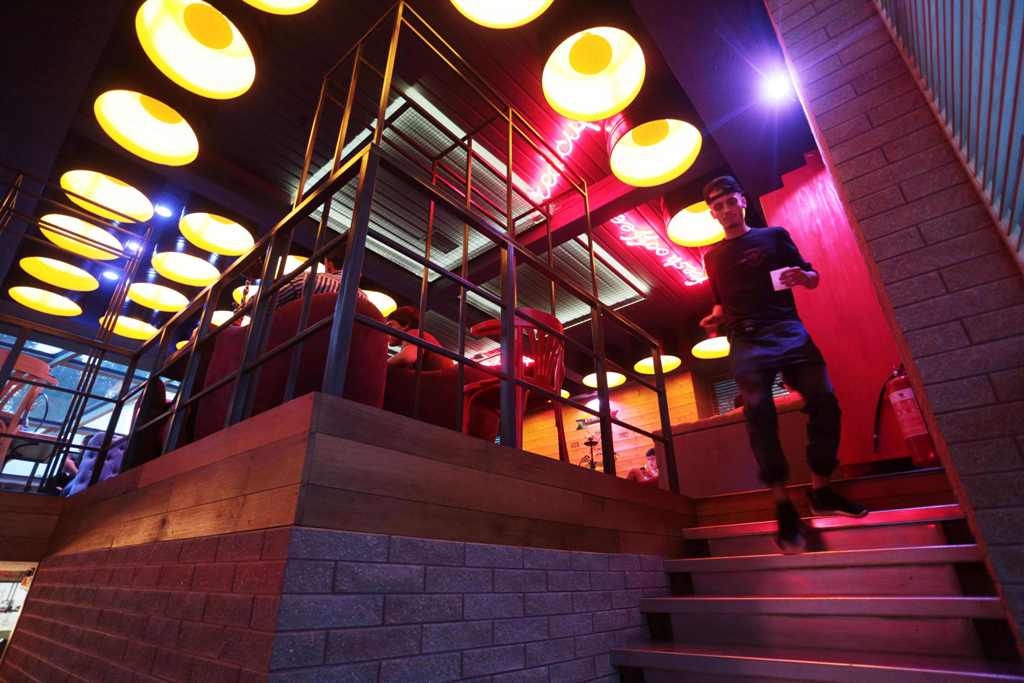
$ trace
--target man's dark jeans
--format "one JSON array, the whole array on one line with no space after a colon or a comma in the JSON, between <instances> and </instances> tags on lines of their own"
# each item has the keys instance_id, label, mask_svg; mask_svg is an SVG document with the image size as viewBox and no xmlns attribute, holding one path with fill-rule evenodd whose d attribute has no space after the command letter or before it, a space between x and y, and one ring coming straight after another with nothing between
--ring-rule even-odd
<instances>
[{"instance_id":1,"label":"man's dark jeans","mask_svg":"<svg viewBox=\"0 0 1024 683\"><path fill-rule=\"evenodd\" d=\"M841 412L824 364L815 362L795 364L781 368L782 377L788 387L802 396L805 402L803 410L809 417L807 428L807 460L813 473L824 476L830 475L838 464L837 455L840 438ZM738 375L735 379L741 390L746 424L751 446L760 468L760 479L768 485L784 482L788 474L788 464L779 439L777 417L771 389L777 371L771 370Z\"/></svg>"}]
</instances>

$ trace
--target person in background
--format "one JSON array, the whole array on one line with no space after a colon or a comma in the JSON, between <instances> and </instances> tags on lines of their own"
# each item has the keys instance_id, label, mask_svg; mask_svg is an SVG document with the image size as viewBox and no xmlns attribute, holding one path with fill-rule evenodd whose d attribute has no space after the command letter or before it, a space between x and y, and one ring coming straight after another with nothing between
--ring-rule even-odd
<instances>
[{"instance_id":1,"label":"person in background","mask_svg":"<svg viewBox=\"0 0 1024 683\"><path fill-rule=\"evenodd\" d=\"M322 267L316 266L317 273L312 292L313 295L324 293L337 294L341 285L341 270L338 264L342 263L339 255L332 253L324 258ZM281 306L289 302L302 297L311 268L303 271L287 284L278 292L276 305Z\"/></svg>"},{"instance_id":2,"label":"person in background","mask_svg":"<svg viewBox=\"0 0 1024 683\"><path fill-rule=\"evenodd\" d=\"M721 176L706 184L703 193L712 215L723 227L726 238L713 246L704 257L714 301L713 311L699 323L711 333L723 327L731 344L730 363L741 394L750 443L760 469L760 478L773 492L778 523L777 544L783 552L801 552L806 546L806 530L785 488L789 467L780 442L772 388L777 373L781 372L787 386L801 395L805 402L804 412L809 415L807 457L812 473L812 490L807 494L813 514L860 517L868 513L864 507L839 495L830 486L831 476L838 463L841 411L827 373L824 359L799 318L791 287L817 288L821 277L803 257L787 231L780 227L753 229L745 223L747 202L737 181L731 176Z\"/></svg>"},{"instance_id":3,"label":"person in background","mask_svg":"<svg viewBox=\"0 0 1024 683\"><path fill-rule=\"evenodd\" d=\"M646 453L646 464L640 467L631 469L626 476L628 480L637 482L642 485L653 486L657 486L660 474L657 462L656 453L654 448L650 448Z\"/></svg>"},{"instance_id":4,"label":"person in background","mask_svg":"<svg viewBox=\"0 0 1024 683\"><path fill-rule=\"evenodd\" d=\"M418 356L423 355L422 370L439 370L449 368L455 365L453 361L438 353L421 349L419 346L393 335L389 337L389 345L400 346L400 350L388 359L388 364L394 366L416 367ZM419 329L419 317L417 309L412 306L401 306L387 317L387 325L392 328L401 331L430 343L440 346L439 341L428 332Z\"/></svg>"}]
</instances>

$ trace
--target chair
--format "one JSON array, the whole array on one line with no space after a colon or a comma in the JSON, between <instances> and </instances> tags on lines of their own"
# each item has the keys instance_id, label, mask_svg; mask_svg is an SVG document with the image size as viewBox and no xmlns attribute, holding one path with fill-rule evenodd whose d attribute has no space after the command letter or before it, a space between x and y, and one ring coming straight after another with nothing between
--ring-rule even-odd
<instances>
[{"instance_id":1,"label":"chair","mask_svg":"<svg viewBox=\"0 0 1024 683\"><path fill-rule=\"evenodd\" d=\"M0 427L4 433L16 432L37 398L44 389L39 386L26 384L23 379L53 385L57 385L57 380L51 374L49 364L45 361L22 352L17 358L9 380L0 390L0 409L7 405L10 400L16 396L23 386L27 388L24 395L11 412L0 412ZM0 464L5 463L12 441L10 437L0 437ZM6 350L0 350L0 366L5 363L10 353Z\"/></svg>"},{"instance_id":2,"label":"chair","mask_svg":"<svg viewBox=\"0 0 1024 683\"><path fill-rule=\"evenodd\" d=\"M416 399L417 375L415 368L401 365L388 365L383 408L394 413L414 418L420 421L450 429L460 429L456 421L456 409L462 393L457 366L438 370L422 370L419 374L419 400ZM472 436L493 442L498 432L498 413L479 405L471 415L467 415L468 427L464 432ZM487 373L470 366L465 366L463 382L467 384L477 382L489 377Z\"/></svg>"},{"instance_id":3,"label":"chair","mask_svg":"<svg viewBox=\"0 0 1024 683\"><path fill-rule=\"evenodd\" d=\"M562 339L537 326L531 321L516 316L513 356L516 360L515 367L516 377L556 394L560 392L565 373L564 360L564 345ZM468 433L470 416L474 406L482 403L496 412L500 412L500 379L492 377L465 385L463 397L463 432ZM522 444L522 432L523 418L530 396L529 389L516 388L517 402L515 419L517 443ZM527 315L561 334L564 328L557 317L547 312L531 308L519 308L519 312ZM488 320L473 326L469 331L473 336L500 339L501 320ZM560 404L554 400L553 406L559 442L559 459L568 461Z\"/></svg>"}]
</instances>

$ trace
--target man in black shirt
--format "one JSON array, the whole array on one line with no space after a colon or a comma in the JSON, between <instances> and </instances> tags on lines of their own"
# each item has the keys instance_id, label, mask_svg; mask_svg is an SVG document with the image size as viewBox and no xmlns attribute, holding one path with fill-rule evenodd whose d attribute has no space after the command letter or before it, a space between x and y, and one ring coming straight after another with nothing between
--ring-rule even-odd
<instances>
[{"instance_id":1,"label":"man in black shirt","mask_svg":"<svg viewBox=\"0 0 1024 683\"><path fill-rule=\"evenodd\" d=\"M861 517L868 512L861 506L842 497L829 488L830 478L836 466L840 434L840 409L827 374L824 359L799 318L790 287L802 286L812 290L818 286L821 277L802 256L784 227L750 228L745 221L746 200L737 181L729 175L713 179L703 190L712 215L725 230L725 239L711 248L704 258L715 302L712 313L700 322L709 331L721 329L730 337L732 370L740 389L751 446L759 466L761 479L772 489L776 504L779 548L786 552L798 552L806 546L804 527L784 488L789 468L779 440L777 417L771 390L776 374L781 371L785 383L803 397L809 418L807 456L812 472L812 491L808 494L812 511L816 514Z\"/></svg>"}]
</instances>

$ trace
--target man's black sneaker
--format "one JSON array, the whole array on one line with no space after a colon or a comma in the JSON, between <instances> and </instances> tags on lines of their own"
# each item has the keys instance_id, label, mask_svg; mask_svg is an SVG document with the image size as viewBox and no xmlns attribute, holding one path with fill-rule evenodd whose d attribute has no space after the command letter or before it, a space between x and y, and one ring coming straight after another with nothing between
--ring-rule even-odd
<instances>
[{"instance_id":1,"label":"man's black sneaker","mask_svg":"<svg viewBox=\"0 0 1024 683\"><path fill-rule=\"evenodd\" d=\"M776 543L782 553L789 554L802 553L807 547L806 531L799 514L791 502L782 503L776 503L776 515L778 523L778 528L776 536Z\"/></svg>"},{"instance_id":2,"label":"man's black sneaker","mask_svg":"<svg viewBox=\"0 0 1024 683\"><path fill-rule=\"evenodd\" d=\"M819 516L831 516L835 515L859 518L868 514L868 510L863 506L836 493L829 486L821 489L808 491L808 496L812 513Z\"/></svg>"}]
</instances>

